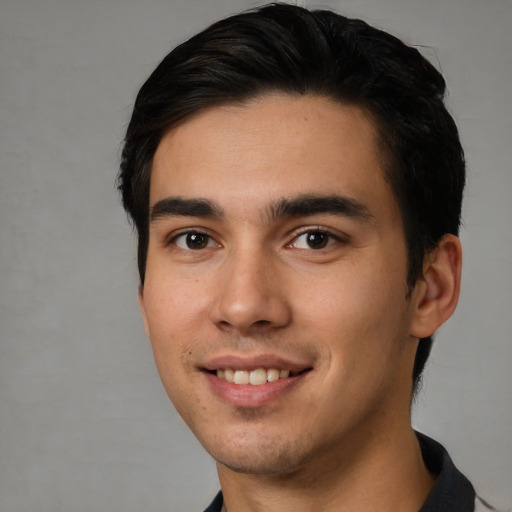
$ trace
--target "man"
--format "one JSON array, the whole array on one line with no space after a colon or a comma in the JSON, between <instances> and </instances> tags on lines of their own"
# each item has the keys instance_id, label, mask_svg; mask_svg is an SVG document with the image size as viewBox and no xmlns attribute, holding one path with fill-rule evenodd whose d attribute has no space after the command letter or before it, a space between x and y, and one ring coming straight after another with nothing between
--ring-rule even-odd
<instances>
[{"instance_id":1,"label":"man","mask_svg":"<svg viewBox=\"0 0 512 512\"><path fill-rule=\"evenodd\" d=\"M461 255L458 233L465 172L463 155L455 124L443 105L444 79L418 52L387 33L334 13L277 4L222 20L178 47L166 57L139 91L126 137L119 180L123 201L137 228L141 311L163 384L179 413L216 462L222 490L207 511L468 511L488 509L439 444L413 431L410 420L411 401L430 351L433 333L454 311L459 296Z\"/></svg>"}]
</instances>

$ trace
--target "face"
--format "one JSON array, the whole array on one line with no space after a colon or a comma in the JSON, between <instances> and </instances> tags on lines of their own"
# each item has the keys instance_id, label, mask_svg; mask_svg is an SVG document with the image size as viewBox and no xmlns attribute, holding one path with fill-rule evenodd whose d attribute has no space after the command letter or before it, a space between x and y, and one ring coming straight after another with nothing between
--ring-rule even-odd
<instances>
[{"instance_id":1,"label":"face","mask_svg":"<svg viewBox=\"0 0 512 512\"><path fill-rule=\"evenodd\" d=\"M239 105L217 107L199 114L163 137L154 159L150 192L150 232L145 283L140 295L141 308L161 379L173 403L203 445L223 468L254 473L285 473L352 457L373 439L402 423L408 425L412 367L416 345L410 333L414 315L414 293L408 298L406 283L407 257L400 211L383 171L384 164L372 122L359 108L341 105L321 97L270 95Z\"/></svg>"}]
</instances>

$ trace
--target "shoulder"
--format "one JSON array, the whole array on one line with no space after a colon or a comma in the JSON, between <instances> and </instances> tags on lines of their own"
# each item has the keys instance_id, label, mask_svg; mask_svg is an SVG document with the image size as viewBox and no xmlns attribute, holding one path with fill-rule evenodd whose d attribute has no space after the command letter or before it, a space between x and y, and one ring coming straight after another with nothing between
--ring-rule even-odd
<instances>
[{"instance_id":1,"label":"shoulder","mask_svg":"<svg viewBox=\"0 0 512 512\"><path fill-rule=\"evenodd\" d=\"M222 492L219 492L214 499L210 505L206 508L204 512L221 512L223 507L223 499Z\"/></svg>"},{"instance_id":2,"label":"shoulder","mask_svg":"<svg viewBox=\"0 0 512 512\"><path fill-rule=\"evenodd\" d=\"M420 512L487 512L498 511L477 495L472 484L458 469L454 464L445 448L437 442L421 433L417 432L424 462L429 471L436 476L435 484Z\"/></svg>"},{"instance_id":3,"label":"shoulder","mask_svg":"<svg viewBox=\"0 0 512 512\"><path fill-rule=\"evenodd\" d=\"M476 495L474 512L499 512L499 511L490 505L488 503L478 496L477 497Z\"/></svg>"}]
</instances>

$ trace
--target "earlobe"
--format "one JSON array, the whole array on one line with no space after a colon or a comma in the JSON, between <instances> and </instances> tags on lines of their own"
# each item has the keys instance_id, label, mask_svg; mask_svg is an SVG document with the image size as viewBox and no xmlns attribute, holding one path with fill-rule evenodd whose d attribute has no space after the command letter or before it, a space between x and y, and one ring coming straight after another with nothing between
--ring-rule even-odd
<instances>
[{"instance_id":1,"label":"earlobe","mask_svg":"<svg viewBox=\"0 0 512 512\"><path fill-rule=\"evenodd\" d=\"M423 277L418 280L415 291L414 314L411 326L411 335L417 338L425 338L430 336L453 314L459 298L462 260L462 251L460 240L455 235L445 234L437 245L425 258L423 273Z\"/></svg>"},{"instance_id":2,"label":"earlobe","mask_svg":"<svg viewBox=\"0 0 512 512\"><path fill-rule=\"evenodd\" d=\"M144 327L145 332L147 337L150 338L150 334L148 321L145 306L143 292L144 292L143 285L139 285L138 294L138 302L140 311L142 316Z\"/></svg>"}]
</instances>

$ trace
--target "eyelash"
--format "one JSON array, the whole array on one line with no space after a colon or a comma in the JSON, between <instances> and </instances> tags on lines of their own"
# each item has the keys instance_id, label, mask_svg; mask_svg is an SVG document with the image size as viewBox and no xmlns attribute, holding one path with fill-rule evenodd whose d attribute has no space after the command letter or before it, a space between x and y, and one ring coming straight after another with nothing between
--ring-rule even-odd
<instances>
[{"instance_id":1,"label":"eyelash","mask_svg":"<svg viewBox=\"0 0 512 512\"><path fill-rule=\"evenodd\" d=\"M165 242L166 247L172 244L176 245L180 249L186 251L199 251L212 247L212 241L217 247L221 247L210 234L200 230L195 230L191 229L174 235ZM325 244L320 247L297 247L298 250L307 251L319 251L323 249L326 249L337 243L345 244L349 241L345 238L340 236L327 229L318 226L313 228L307 228L295 233L292 239L285 247L290 248L296 246L298 240L305 235L320 235L326 238L319 240L320 245L326 240ZM195 235L206 238L206 245L195 249L188 246L187 240L186 242L187 248L179 246L177 242L181 237L192 237ZM304 242L309 245L308 241Z\"/></svg>"},{"instance_id":2,"label":"eyelash","mask_svg":"<svg viewBox=\"0 0 512 512\"><path fill-rule=\"evenodd\" d=\"M187 250L194 251L198 251L205 248L209 248L208 245L215 239L210 235L200 230L191 229L191 230L186 231L175 234L166 241L165 245L168 246L172 244L176 245L179 249L187 251ZM207 240L207 245L198 249L193 249L189 247L188 248L180 247L177 242L181 238L185 238L194 236L195 235L201 237L205 237ZM217 246L221 245L215 242Z\"/></svg>"},{"instance_id":3,"label":"eyelash","mask_svg":"<svg viewBox=\"0 0 512 512\"><path fill-rule=\"evenodd\" d=\"M348 240L339 235L334 233L328 229L323 228L319 226L302 229L294 235L290 243L287 244L286 247L290 247L297 244L298 238L308 235L317 235L319 234L326 237L327 241L325 246L315 248L311 247L307 248L303 248L297 247L297 249L307 251L311 250L314 251L319 251L323 249L327 249L333 245L340 243L347 243ZM309 245L307 241L305 243Z\"/></svg>"}]
</instances>

